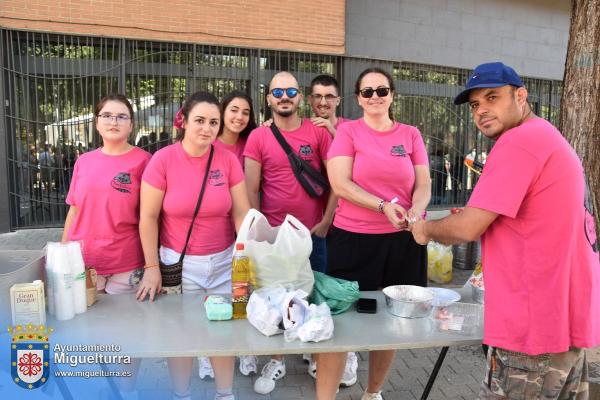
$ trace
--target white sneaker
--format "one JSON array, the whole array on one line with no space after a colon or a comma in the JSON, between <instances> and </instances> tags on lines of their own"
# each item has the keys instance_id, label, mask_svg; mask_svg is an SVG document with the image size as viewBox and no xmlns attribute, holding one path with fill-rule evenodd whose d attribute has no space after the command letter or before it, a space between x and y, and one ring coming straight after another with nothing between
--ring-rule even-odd
<instances>
[{"instance_id":1,"label":"white sneaker","mask_svg":"<svg viewBox=\"0 0 600 400\"><path fill-rule=\"evenodd\" d=\"M275 389L275 382L279 379L283 378L286 374L286 370L284 362L279 360L271 359L263 368L261 372L261 376L255 381L254 388L255 392L261 394L268 394Z\"/></svg>"},{"instance_id":2,"label":"white sneaker","mask_svg":"<svg viewBox=\"0 0 600 400\"><path fill-rule=\"evenodd\" d=\"M308 373L312 378L316 379L317 369L317 364L315 360L313 359L311 359L308 366Z\"/></svg>"},{"instance_id":3,"label":"white sneaker","mask_svg":"<svg viewBox=\"0 0 600 400\"><path fill-rule=\"evenodd\" d=\"M252 355L248 356L240 356L239 359L239 367L240 373L246 376L247 376L251 373L257 373L257 357Z\"/></svg>"},{"instance_id":4,"label":"white sneaker","mask_svg":"<svg viewBox=\"0 0 600 400\"><path fill-rule=\"evenodd\" d=\"M312 359L312 354L308 353L304 353L302 356L304 362L309 363Z\"/></svg>"},{"instance_id":5,"label":"white sneaker","mask_svg":"<svg viewBox=\"0 0 600 400\"><path fill-rule=\"evenodd\" d=\"M357 380L357 373L358 363L356 353L352 352L347 353L347 358L343 375L340 384L343 386L347 387L351 386L355 384Z\"/></svg>"},{"instance_id":6,"label":"white sneaker","mask_svg":"<svg viewBox=\"0 0 600 400\"><path fill-rule=\"evenodd\" d=\"M208 357L198 357L199 369L199 375L200 379L204 379L206 377L214 378L214 372L212 366Z\"/></svg>"},{"instance_id":7,"label":"white sneaker","mask_svg":"<svg viewBox=\"0 0 600 400\"><path fill-rule=\"evenodd\" d=\"M383 400L383 398L380 391L375 393L370 393L365 391L362 396L361 399L362 400Z\"/></svg>"}]
</instances>

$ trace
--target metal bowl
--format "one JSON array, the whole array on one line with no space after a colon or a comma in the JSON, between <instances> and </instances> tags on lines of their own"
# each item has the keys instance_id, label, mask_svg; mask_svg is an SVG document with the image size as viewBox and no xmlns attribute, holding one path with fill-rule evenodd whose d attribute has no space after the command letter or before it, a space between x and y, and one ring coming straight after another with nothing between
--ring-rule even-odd
<instances>
[{"instance_id":1,"label":"metal bowl","mask_svg":"<svg viewBox=\"0 0 600 400\"><path fill-rule=\"evenodd\" d=\"M471 285L472 291L472 300L480 304L484 304L484 288L476 287L478 286Z\"/></svg>"},{"instance_id":2,"label":"metal bowl","mask_svg":"<svg viewBox=\"0 0 600 400\"><path fill-rule=\"evenodd\" d=\"M433 306L434 293L425 287L406 285L396 285L387 287L383 289L388 310L393 315L405 318L421 318L429 315Z\"/></svg>"}]
</instances>

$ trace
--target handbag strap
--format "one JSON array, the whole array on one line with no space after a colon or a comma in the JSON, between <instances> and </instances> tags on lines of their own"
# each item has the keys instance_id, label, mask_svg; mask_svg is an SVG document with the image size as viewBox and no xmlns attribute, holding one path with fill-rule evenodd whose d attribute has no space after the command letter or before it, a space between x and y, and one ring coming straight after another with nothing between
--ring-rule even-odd
<instances>
[{"instance_id":1,"label":"handbag strap","mask_svg":"<svg viewBox=\"0 0 600 400\"><path fill-rule=\"evenodd\" d=\"M186 251L188 243L192 233L194 222L199 211L202 200L204 195L206 184L210 169L213 157L214 150L214 146L211 144L210 152L202 184L201 188L194 213L187 235L185 244L182 251L181 255L179 259L179 264L183 261Z\"/></svg>"},{"instance_id":2,"label":"handbag strap","mask_svg":"<svg viewBox=\"0 0 600 400\"><path fill-rule=\"evenodd\" d=\"M300 157L294 152L289 144L285 139L276 125L272 122L270 128L277 141L285 152L289 159L295 174L296 174L297 170L304 171L325 189L329 189L329 182L323 177L321 173L312 167L312 165ZM300 182L303 187L304 188L303 182Z\"/></svg>"}]
</instances>

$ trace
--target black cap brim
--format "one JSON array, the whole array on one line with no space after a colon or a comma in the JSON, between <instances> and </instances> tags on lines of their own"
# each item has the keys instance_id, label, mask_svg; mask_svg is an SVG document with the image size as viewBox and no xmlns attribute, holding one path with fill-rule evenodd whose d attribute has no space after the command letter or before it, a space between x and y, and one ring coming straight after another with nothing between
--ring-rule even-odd
<instances>
[{"instance_id":1,"label":"black cap brim","mask_svg":"<svg viewBox=\"0 0 600 400\"><path fill-rule=\"evenodd\" d=\"M493 88L505 86L509 85L511 84L503 83L486 83L484 84L476 85L464 90L457 95L454 100L454 104L457 105L463 104L469 101L469 96L470 92L474 89L483 88Z\"/></svg>"}]
</instances>

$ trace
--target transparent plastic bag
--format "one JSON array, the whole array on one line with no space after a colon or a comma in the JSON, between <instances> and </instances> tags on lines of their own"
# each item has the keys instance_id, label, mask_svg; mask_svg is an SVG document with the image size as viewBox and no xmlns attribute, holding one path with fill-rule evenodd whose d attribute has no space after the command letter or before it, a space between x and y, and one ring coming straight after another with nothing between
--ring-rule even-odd
<instances>
[{"instance_id":1,"label":"transparent plastic bag","mask_svg":"<svg viewBox=\"0 0 600 400\"><path fill-rule=\"evenodd\" d=\"M437 283L448 283L452 281L452 262L453 258L452 251L452 246L446 246L436 242L430 241L427 248L428 254L428 279Z\"/></svg>"},{"instance_id":2,"label":"transparent plastic bag","mask_svg":"<svg viewBox=\"0 0 600 400\"><path fill-rule=\"evenodd\" d=\"M337 315L346 311L359 299L360 295L358 282L354 281L349 281L332 277L317 271L313 271L315 280L315 284L310 298L310 302L319 305L325 302L331 311L331 315Z\"/></svg>"}]
</instances>

